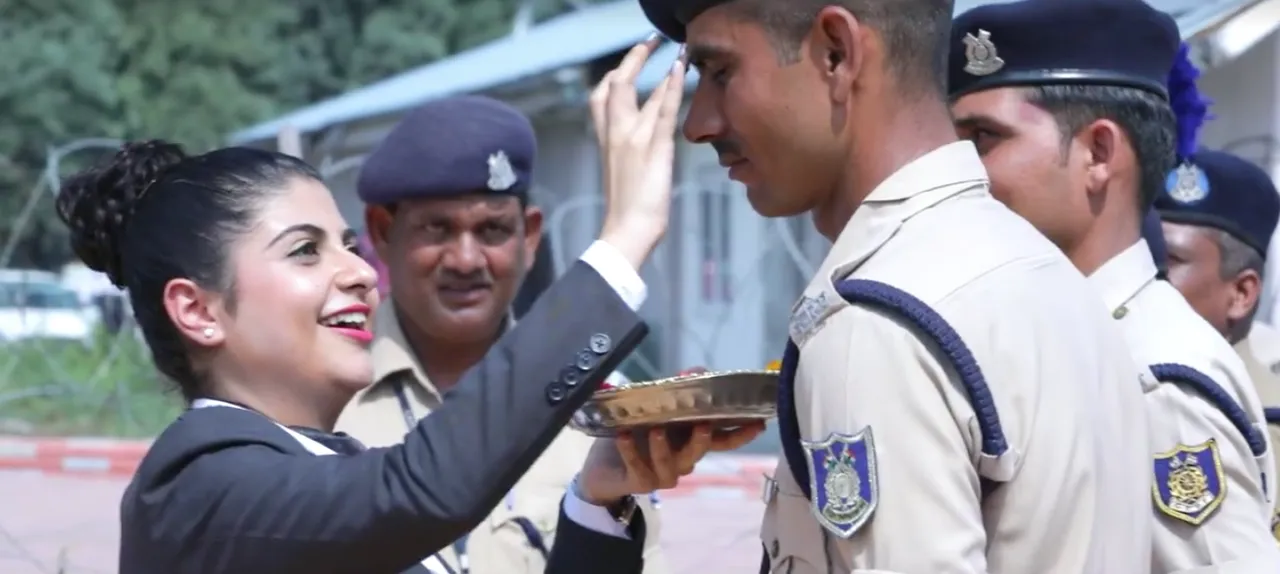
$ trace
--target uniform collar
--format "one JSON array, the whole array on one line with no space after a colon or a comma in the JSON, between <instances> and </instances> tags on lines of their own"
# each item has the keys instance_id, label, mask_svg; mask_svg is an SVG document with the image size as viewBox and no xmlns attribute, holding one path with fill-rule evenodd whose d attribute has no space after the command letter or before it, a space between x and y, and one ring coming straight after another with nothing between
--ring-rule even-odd
<instances>
[{"instance_id":1,"label":"uniform collar","mask_svg":"<svg viewBox=\"0 0 1280 574\"><path fill-rule=\"evenodd\" d=\"M988 176L974 145L966 140L942 146L902 167L876 187L856 210L837 238L810 287L815 288L847 276L891 237L903 222L918 213L954 195L989 183Z\"/></svg>"},{"instance_id":2,"label":"uniform collar","mask_svg":"<svg viewBox=\"0 0 1280 574\"><path fill-rule=\"evenodd\" d=\"M988 176L974 145L968 141L958 141L940 147L909 163L892 174L872 191L864 201L864 205L900 201L959 183L988 183Z\"/></svg>"},{"instance_id":3,"label":"uniform collar","mask_svg":"<svg viewBox=\"0 0 1280 574\"><path fill-rule=\"evenodd\" d=\"M412 371L415 379L434 394L434 390L420 362L409 345L401 325L393 300L389 296L376 310L374 324L374 341L371 348L371 355L374 367L374 378L375 384L394 374L404 371Z\"/></svg>"},{"instance_id":4,"label":"uniform collar","mask_svg":"<svg viewBox=\"0 0 1280 574\"><path fill-rule=\"evenodd\" d=\"M1128 303L1147 285L1155 279L1158 272L1152 257L1146 240L1140 239L1135 243L1105 263L1089 277L1089 281L1097 288L1109 310L1113 313Z\"/></svg>"},{"instance_id":5,"label":"uniform collar","mask_svg":"<svg viewBox=\"0 0 1280 574\"><path fill-rule=\"evenodd\" d=\"M413 380L437 400L441 398L437 390L428 377L419 359L410 346L405 335L393 301L389 296L384 300L375 313L374 328L374 341L371 347L371 356L374 372L374 382L370 389L393 375L403 372L411 372ZM509 311L507 315L505 330L509 330L514 327L514 314Z\"/></svg>"}]
</instances>

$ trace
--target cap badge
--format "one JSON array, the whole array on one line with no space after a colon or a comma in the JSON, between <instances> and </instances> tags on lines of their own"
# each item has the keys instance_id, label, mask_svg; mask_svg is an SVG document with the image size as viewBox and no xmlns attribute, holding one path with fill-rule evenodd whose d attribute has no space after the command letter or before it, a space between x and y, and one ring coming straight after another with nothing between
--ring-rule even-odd
<instances>
[{"instance_id":1,"label":"cap badge","mask_svg":"<svg viewBox=\"0 0 1280 574\"><path fill-rule=\"evenodd\" d=\"M962 39L965 46L965 55L967 62L963 71L976 76L984 76L992 74L1002 69L1005 63L998 55L996 47L990 40L991 33L980 28L976 37L970 32Z\"/></svg>"},{"instance_id":2,"label":"cap badge","mask_svg":"<svg viewBox=\"0 0 1280 574\"><path fill-rule=\"evenodd\" d=\"M1201 201L1209 194L1210 188L1207 176L1198 166L1190 163L1183 163L1173 170L1166 178L1166 190L1171 199L1182 204L1191 204Z\"/></svg>"},{"instance_id":3,"label":"cap badge","mask_svg":"<svg viewBox=\"0 0 1280 574\"><path fill-rule=\"evenodd\" d=\"M497 192L506 191L516 184L518 179L511 165L508 157L504 151L499 150L489 156L487 161L488 165L489 175L487 185L490 190Z\"/></svg>"}]
</instances>

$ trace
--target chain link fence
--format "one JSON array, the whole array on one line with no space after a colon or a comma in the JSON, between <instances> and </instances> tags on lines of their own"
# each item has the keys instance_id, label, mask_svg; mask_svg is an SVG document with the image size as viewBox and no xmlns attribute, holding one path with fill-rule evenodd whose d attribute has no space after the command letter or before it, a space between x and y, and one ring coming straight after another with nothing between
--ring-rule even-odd
<instances>
[{"instance_id":1,"label":"chain link fence","mask_svg":"<svg viewBox=\"0 0 1280 574\"><path fill-rule=\"evenodd\" d=\"M52 214L65 162L70 156L109 153L122 143L116 139L86 138L49 150L44 169L29 189L8 191L27 194L2 239L0 251L0 434L56 434L137 437L151 436L175 415L181 406L173 395L168 393L134 327L126 298L100 275L72 262L55 271L23 268L12 264L18 245L33 234L49 232L35 222Z\"/></svg>"},{"instance_id":2,"label":"chain link fence","mask_svg":"<svg viewBox=\"0 0 1280 574\"><path fill-rule=\"evenodd\" d=\"M151 437L181 410L181 401L156 371L133 321L127 298L103 277L74 262L55 272L10 266L17 245L27 234L46 231L31 222L52 212L64 161L71 154L107 153L121 142L108 139L84 139L49 151L47 167L28 191L0 250L0 434L45 434L130 437ZM657 378L696 364L716 368L760 368L778 356L785 338L787 313L827 245L803 218L764 220L752 213L743 189L724 178L723 170L712 162L684 170L686 177L676 190L672 221L667 237L642 272L650 291L644 312L652 334L623 368L631 379ZM600 193L558 195L538 187L531 195L544 212L544 259L538 263L552 269L536 277L553 277L567 268L595 237L604 206ZM322 175L332 180L359 170L360 156L334 161L327 158L317 162ZM546 285L526 285L535 293Z\"/></svg>"},{"instance_id":3,"label":"chain link fence","mask_svg":"<svg viewBox=\"0 0 1280 574\"><path fill-rule=\"evenodd\" d=\"M723 169L716 164L713 169L695 169L696 176L676 186L670 231L641 272L650 291L644 314L650 326L650 336L622 367L632 379L655 379L695 365L716 369L761 368L781 355L789 310L817 266L827 242L812 232L807 218L763 220L752 211L740 186L724 180ZM604 206L600 195L585 193L549 207L544 237L552 246L554 268L561 273L587 246Z\"/></svg>"},{"instance_id":4,"label":"chain link fence","mask_svg":"<svg viewBox=\"0 0 1280 574\"><path fill-rule=\"evenodd\" d=\"M61 160L68 154L88 150L109 151L119 143L109 140L88 140L50 152L50 166L28 192L6 236L0 261L0 435L62 435L143 438L153 436L179 413L183 405L155 370L133 321L127 299L101 276L75 264L55 271L16 268L10 264L22 235L41 231L32 221L53 211ZM825 250L826 242L812 233L808 219L764 220L752 213L742 189L724 180L723 170L713 164L698 166L677 189L669 234L642 272L650 291L644 312L652 330L647 342L623 367L632 379L658 377L692 365L720 368L759 368L778 356L784 341L787 312ZM0 473L0 563L0 572L64 574L115 571L117 507L123 480ZM705 549L713 546L753 564L758 543L754 531L760 510L754 500L678 498L666 501L664 513L675 523L689 523L689 528L672 530L668 556L674 572L693 572L703 567ZM596 235L604 205L600 194L558 196L545 189L535 189L534 200L544 211L544 253L539 262L552 278L576 259ZM359 167L359 159L317 162L322 174L332 180ZM770 435L742 453L775 453L776 438Z\"/></svg>"}]
</instances>

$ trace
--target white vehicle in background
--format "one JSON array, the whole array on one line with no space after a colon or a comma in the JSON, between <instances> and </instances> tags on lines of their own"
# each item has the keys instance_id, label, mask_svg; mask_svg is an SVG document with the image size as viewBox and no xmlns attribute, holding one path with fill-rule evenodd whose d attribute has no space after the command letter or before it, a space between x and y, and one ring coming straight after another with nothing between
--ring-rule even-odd
<instances>
[{"instance_id":1,"label":"white vehicle in background","mask_svg":"<svg viewBox=\"0 0 1280 574\"><path fill-rule=\"evenodd\" d=\"M84 304L76 292L62 285L57 274L36 270L0 269L0 342L10 343L31 340L47 340L89 343L96 321L96 314L93 308Z\"/></svg>"}]
</instances>

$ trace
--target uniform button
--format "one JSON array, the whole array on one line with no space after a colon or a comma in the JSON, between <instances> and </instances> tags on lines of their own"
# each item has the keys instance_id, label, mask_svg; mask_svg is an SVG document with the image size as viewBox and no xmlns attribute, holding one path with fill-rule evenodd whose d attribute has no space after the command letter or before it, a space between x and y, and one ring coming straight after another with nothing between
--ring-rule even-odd
<instances>
[{"instance_id":1,"label":"uniform button","mask_svg":"<svg viewBox=\"0 0 1280 574\"><path fill-rule=\"evenodd\" d=\"M572 368L566 368L561 371L560 380L566 386L571 388L577 386L581 381L581 374L579 371Z\"/></svg>"},{"instance_id":2,"label":"uniform button","mask_svg":"<svg viewBox=\"0 0 1280 574\"><path fill-rule=\"evenodd\" d=\"M597 363L596 360L596 356L591 353L586 351L582 351L577 356L575 366L582 371L589 371L595 367Z\"/></svg>"},{"instance_id":3,"label":"uniform button","mask_svg":"<svg viewBox=\"0 0 1280 574\"><path fill-rule=\"evenodd\" d=\"M608 353L612 348L611 340L609 336L601 333L597 333L590 338L590 348L592 352L602 355Z\"/></svg>"},{"instance_id":4,"label":"uniform button","mask_svg":"<svg viewBox=\"0 0 1280 574\"><path fill-rule=\"evenodd\" d=\"M566 395L566 390L564 386L558 383L552 383L547 387L546 394L548 401L552 404L556 404L562 401Z\"/></svg>"}]
</instances>

